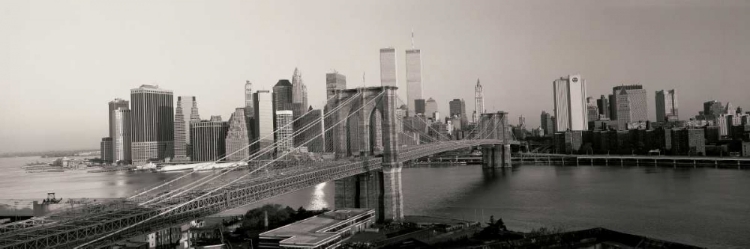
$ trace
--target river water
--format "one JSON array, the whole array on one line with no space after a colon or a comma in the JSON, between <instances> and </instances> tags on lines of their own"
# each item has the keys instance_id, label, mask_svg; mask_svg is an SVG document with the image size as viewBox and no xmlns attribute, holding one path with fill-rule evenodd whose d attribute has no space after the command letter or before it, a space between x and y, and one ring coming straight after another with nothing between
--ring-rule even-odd
<instances>
[{"instance_id":1,"label":"river water","mask_svg":"<svg viewBox=\"0 0 750 249\"><path fill-rule=\"evenodd\" d=\"M510 229L525 231L540 227L555 227L570 230L600 227L672 241L714 248L750 248L750 171L721 169L682 169L643 167L616 167L592 166L570 167L525 165L505 170L486 171L479 166L454 166L405 168L402 174L404 202L404 212L408 215L426 215L485 221L492 215L503 220ZM0 158L0 205L19 206L44 198L48 192L55 192L58 198L102 198L127 197L136 191L176 177L182 173L119 172L97 173L73 172L51 173L27 173L19 167L40 158ZM240 209L227 211L223 215L240 214L249 208L267 203L277 203L294 207L303 206L308 209L333 208L333 182L328 182Z\"/></svg>"}]
</instances>

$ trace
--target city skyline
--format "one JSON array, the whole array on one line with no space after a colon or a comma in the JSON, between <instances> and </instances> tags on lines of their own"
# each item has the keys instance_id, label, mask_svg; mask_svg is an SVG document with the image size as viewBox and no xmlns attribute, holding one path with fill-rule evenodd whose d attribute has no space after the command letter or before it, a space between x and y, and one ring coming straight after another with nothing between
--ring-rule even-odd
<instances>
[{"instance_id":1,"label":"city skyline","mask_svg":"<svg viewBox=\"0 0 750 249\"><path fill-rule=\"evenodd\" d=\"M479 2L474 6L448 2L444 4L406 3L372 3L369 9L342 2L341 7L362 15L362 20L353 24L342 24L312 15L316 11L330 11L305 3L281 3L199 6L188 3L155 3L152 10L143 10L144 20L135 22L128 18L134 5L114 6L92 3L92 7L77 3L47 2L49 8L37 8L33 16L22 10L36 3L4 3L1 31L15 38L1 43L9 56L0 61L0 83L9 90L0 93L0 115L13 116L0 124L0 140L12 142L2 144L0 152L94 147L107 131L106 117L100 106L113 98L128 98L128 90L143 84L154 84L173 91L176 96L194 95L201 99L201 112L227 117L236 107L243 106L243 95L237 93L245 80L253 81L255 89L268 90L280 79L288 79L290 70L297 66L304 71L312 106L320 109L325 98L325 74L335 69L353 79L347 87L361 87L360 74L372 75L365 83L370 86L380 85L377 48L395 47L400 97L406 97L404 57L403 51L409 48L411 28L419 35L420 49L426 51L423 61L423 81L437 86L424 89L424 94L437 100L438 112L447 113L448 102L455 98L472 99L473 93L470 89L476 78L482 79L487 110L509 112L512 117L537 115L542 111L552 111L552 96L548 88L549 80L574 71L586 76L589 96L596 97L619 84L642 84L647 91L647 101L653 101L656 89L677 89L680 93L680 113L684 119L698 114L703 102L714 99L746 108L750 105L745 95L750 89L738 65L748 65L750 50L742 44L750 35L740 24L750 21L743 14L750 8L747 2L722 2L718 4L683 1L679 7L671 1L591 4L587 1L531 3ZM340 41L344 46L330 46L328 38L304 32L290 32L292 36L303 36L310 39L285 39L288 35L278 30L324 29L346 38ZM547 4L566 9L580 8L596 14L576 16L550 23L545 14L555 9ZM297 13L290 18L311 19L310 24L273 19L267 14L254 17L247 10L274 13L287 10ZM27 113L34 112L64 113L71 110L75 112L57 118L61 125L41 128L42 120ZM480 17L451 24L443 20L443 16L458 18L473 13ZM574 45L551 46L544 41L552 36ZM408 8L425 8L426 15L408 16ZM80 120L89 122L91 128L66 125ZM648 104L649 120L655 120L655 105ZM210 26L236 22L220 32ZM168 17L159 17L165 9L174 7L182 11L170 11ZM674 18L665 19L659 16L677 9ZM196 37L216 35L223 43ZM394 20L379 19L380 13L388 13ZM277 22L282 27L265 28L264 24ZM91 31L103 31L94 39L87 35ZM39 91L58 87L66 91ZM532 118L527 127L539 127ZM602 25L595 22L606 18L612 18ZM180 21L184 20L189 28L180 28ZM579 54L587 59L569 60ZM128 31L112 27L130 26ZM465 40L476 35L483 39ZM247 29L258 32L247 36ZM631 20L632 15L639 15L639 20ZM365 25L361 30L350 28ZM711 87L718 82L722 88ZM524 24L524 20L538 20Z\"/></svg>"}]
</instances>

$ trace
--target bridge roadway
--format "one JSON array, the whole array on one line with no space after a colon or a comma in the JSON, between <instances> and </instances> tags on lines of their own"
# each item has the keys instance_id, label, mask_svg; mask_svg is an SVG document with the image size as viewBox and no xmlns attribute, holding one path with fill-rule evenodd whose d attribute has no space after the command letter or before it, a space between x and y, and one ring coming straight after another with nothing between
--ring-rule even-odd
<instances>
[{"instance_id":1,"label":"bridge roadway","mask_svg":"<svg viewBox=\"0 0 750 249\"><path fill-rule=\"evenodd\" d=\"M365 158L348 158L331 161L315 162L296 167L281 169L266 173L256 173L255 177L241 180L200 198L211 190L222 186L231 180L214 181L202 187L175 198L158 200L149 205L139 205L140 200L160 198L158 194L144 197L134 201L121 200L56 214L48 217L38 218L30 221L0 226L0 248L74 248L87 242L111 234L113 235L85 247L90 248L99 248L131 237L150 233L166 228L186 223L192 220L250 204L265 199L306 188L325 182L381 169L381 157L367 157ZM399 161L413 160L433 154L474 146L490 144L501 144L500 140L485 139L475 140L446 141L400 148ZM189 201L193 201L175 210L169 210ZM166 211L165 215L157 216Z\"/></svg>"}]
</instances>

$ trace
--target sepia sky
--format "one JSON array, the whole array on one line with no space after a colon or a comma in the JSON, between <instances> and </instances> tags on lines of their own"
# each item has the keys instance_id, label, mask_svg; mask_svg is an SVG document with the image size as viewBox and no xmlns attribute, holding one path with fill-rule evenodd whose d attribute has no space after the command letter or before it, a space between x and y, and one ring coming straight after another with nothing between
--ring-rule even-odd
<instances>
[{"instance_id":1,"label":"sepia sky","mask_svg":"<svg viewBox=\"0 0 750 249\"><path fill-rule=\"evenodd\" d=\"M648 92L649 116L655 120L654 91L677 88L680 118L695 116L705 101L715 99L750 109L750 1L652 1L525 1L472 0L460 1L176 1L23 1L7 0L0 4L0 152L90 148L98 148L101 137L107 136L107 102L115 98L129 99L129 90L143 84L157 84L179 95L196 95L201 116L221 115L226 121L234 108L243 105L243 88L245 80L253 81L256 89L269 89L281 78L291 78L295 66L300 69L314 107L320 107L325 98L325 73L335 70L347 76L348 87L363 86L362 73L366 73L366 85L379 85L379 48L396 47L401 95L405 100L404 50L410 47L410 31L415 30L416 47L422 49L424 96L436 98L441 113L448 112L448 101L454 98L465 98L469 114L473 109L473 87L478 77L484 85L486 109L509 111L512 124L517 124L519 115L527 116L528 127L538 127L541 110L552 111L552 80L561 76L579 72L587 81L589 95L609 94L613 85L642 83Z\"/></svg>"}]
</instances>

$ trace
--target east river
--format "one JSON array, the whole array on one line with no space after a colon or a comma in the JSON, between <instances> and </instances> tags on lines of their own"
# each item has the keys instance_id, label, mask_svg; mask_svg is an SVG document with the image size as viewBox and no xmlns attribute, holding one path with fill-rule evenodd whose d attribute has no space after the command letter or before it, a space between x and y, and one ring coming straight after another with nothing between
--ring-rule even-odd
<instances>
[{"instance_id":1,"label":"east river","mask_svg":"<svg viewBox=\"0 0 750 249\"><path fill-rule=\"evenodd\" d=\"M404 212L408 215L424 215L486 221L490 215L503 219L510 229L525 231L541 227L554 227L570 230L601 227L655 238L713 248L750 248L750 171L721 169L682 169L643 167L563 167L526 165L507 170L485 171L479 166L454 166L407 168L403 169ZM5 204L6 211L46 197L46 193L55 192L58 198L104 198L127 197L139 190L176 177L183 173L118 172L88 173L81 171L38 173L26 173L20 166L42 159L34 157L21 158L0 158L0 205ZM294 207L303 206L310 209L333 208L333 183L329 182L250 206L252 207L266 203L277 203ZM246 209L230 210L225 215L243 213Z\"/></svg>"}]
</instances>

